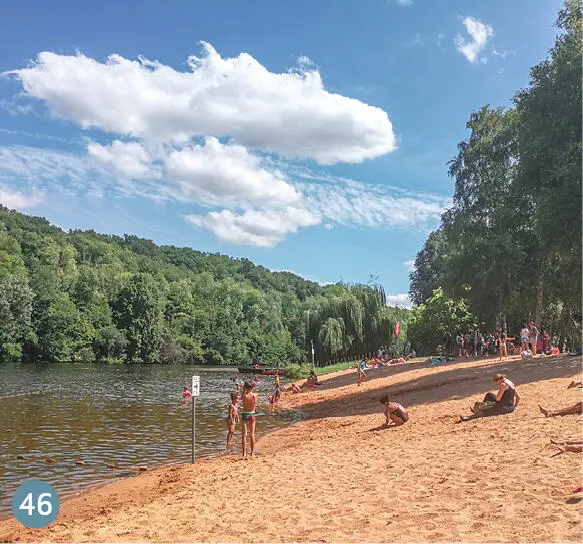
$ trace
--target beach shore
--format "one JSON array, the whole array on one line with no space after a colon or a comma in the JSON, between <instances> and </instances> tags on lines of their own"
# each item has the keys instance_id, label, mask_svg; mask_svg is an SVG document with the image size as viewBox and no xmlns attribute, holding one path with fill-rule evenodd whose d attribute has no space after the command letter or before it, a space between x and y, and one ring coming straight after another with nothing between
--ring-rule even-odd
<instances>
[{"instance_id":1,"label":"beach shore","mask_svg":"<svg viewBox=\"0 0 583 544\"><path fill-rule=\"evenodd\" d=\"M296 395L284 394L280 406L302 411L302 422L262 438L258 444L259 455L244 461L237 455L152 470L133 478L120 480L65 501L55 522L41 530L26 529L12 519L0 522L0 541L107 542L153 541L258 542L581 542L582 538L581 496L570 492L582 483L582 455L566 453L555 457L548 439L580 439L583 417L578 415L544 419L536 404L557 409L581 401L581 389L565 389L572 379L581 379L581 357L562 356L524 361L513 358L500 364L496 358L431 366L420 362L367 371L368 379L358 388L354 369L321 377L322 386ZM469 414L469 406L496 388L491 376L501 371L514 381L522 397L518 409L512 414L458 423L460 414ZM386 391L410 410L410 421L400 428L380 429L383 418L378 396ZM234 444L241 442L238 430Z\"/></svg>"}]
</instances>

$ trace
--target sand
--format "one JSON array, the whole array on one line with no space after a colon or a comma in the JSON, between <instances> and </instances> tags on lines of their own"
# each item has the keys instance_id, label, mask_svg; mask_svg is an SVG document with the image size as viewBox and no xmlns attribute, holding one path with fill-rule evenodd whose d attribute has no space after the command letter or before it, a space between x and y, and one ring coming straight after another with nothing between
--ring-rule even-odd
<instances>
[{"instance_id":1,"label":"sand","mask_svg":"<svg viewBox=\"0 0 583 544\"><path fill-rule=\"evenodd\" d=\"M143 541L272 542L580 542L582 538L581 496L570 492L582 482L580 453L554 456L548 440L581 438L582 415L544 419L536 403L555 408L567 406L581 400L581 389L565 389L572 379L581 377L581 358L563 356L524 362L515 359L502 363L492 359L428 367L424 364L409 364L368 371L369 379L359 388L353 369L324 377L322 387L296 395L283 395L281 406L299 409L305 417L300 423L262 438L257 446L261 454L244 462L237 455L148 471L134 478L121 480L66 501L54 523L42 530L26 530L12 519L0 523L0 541ZM517 384L522 400L514 414L457 423L460 413L469 413L468 406L494 388L492 374L503 371ZM410 420L404 427L380 430L382 406L376 401L381 392L390 392L409 409Z\"/></svg>"}]
</instances>

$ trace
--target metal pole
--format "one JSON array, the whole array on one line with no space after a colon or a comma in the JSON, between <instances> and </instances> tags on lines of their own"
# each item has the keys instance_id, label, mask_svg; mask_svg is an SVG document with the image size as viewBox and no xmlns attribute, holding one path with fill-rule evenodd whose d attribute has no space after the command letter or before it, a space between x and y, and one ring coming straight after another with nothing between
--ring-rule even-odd
<instances>
[{"instance_id":1,"label":"metal pole","mask_svg":"<svg viewBox=\"0 0 583 544\"><path fill-rule=\"evenodd\" d=\"M196 397L194 396L191 398L192 402L192 452L191 463L195 464L195 453L196 433L196 427L195 423L196 419Z\"/></svg>"}]
</instances>

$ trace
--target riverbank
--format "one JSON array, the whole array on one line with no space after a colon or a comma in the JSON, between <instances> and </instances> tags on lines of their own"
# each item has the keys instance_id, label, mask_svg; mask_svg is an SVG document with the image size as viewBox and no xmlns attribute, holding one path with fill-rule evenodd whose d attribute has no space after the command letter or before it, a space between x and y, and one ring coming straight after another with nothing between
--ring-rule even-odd
<instances>
[{"instance_id":1,"label":"riverbank","mask_svg":"<svg viewBox=\"0 0 583 544\"><path fill-rule=\"evenodd\" d=\"M281 407L301 410L304 419L294 426L269 434L257 444L262 454L243 462L234 456L149 471L135 478L124 479L66 501L56 521L44 530L27 530L11 520L0 523L0 541L206 541L219 542L341 541L356 542L455 541L472 542L581 541L581 495L571 495L571 490L581 484L581 455L565 454L553 457L548 439L581 437L582 416L545 419L538 410L537 402L555 408L572 404L581 398L581 390L565 389L570 381L581 376L581 358L559 357L522 362L514 359L501 364L492 359L435 366L414 363L370 370L362 387L357 387L353 369L322 377L323 386L295 395L284 395ZM502 371L515 381L523 399L514 414L457 424L460 413L468 413L468 406L493 387L492 374ZM382 417L378 397L383 391L389 391L410 410L411 421L399 429L379 430Z\"/></svg>"}]
</instances>

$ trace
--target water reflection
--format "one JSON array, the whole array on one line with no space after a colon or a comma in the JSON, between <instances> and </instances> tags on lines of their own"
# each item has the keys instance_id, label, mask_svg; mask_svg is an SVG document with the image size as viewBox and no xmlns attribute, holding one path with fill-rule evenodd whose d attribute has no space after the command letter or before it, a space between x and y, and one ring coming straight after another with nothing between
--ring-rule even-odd
<instances>
[{"instance_id":1,"label":"water reflection","mask_svg":"<svg viewBox=\"0 0 583 544\"><path fill-rule=\"evenodd\" d=\"M38 478L48 481L64 496L85 486L132 473L138 465L155 465L190 461L191 447L191 405L181 402L182 388L190 385L192 373L201 375L201 395L197 400L197 456L207 456L223 452L226 435L225 419L235 373L163 365L135 366L101 365L0 365L0 514L9 512L11 496L18 485L27 479ZM260 402L258 406L258 436L288 424L296 418L293 413L282 411L271 413L265 396L273 390L274 377L264 377L258 387ZM107 468L108 464L119 465L119 469ZM237 448L239 434L238 430L234 442ZM79 466L74 463L78 460L85 463Z\"/></svg>"}]
</instances>

